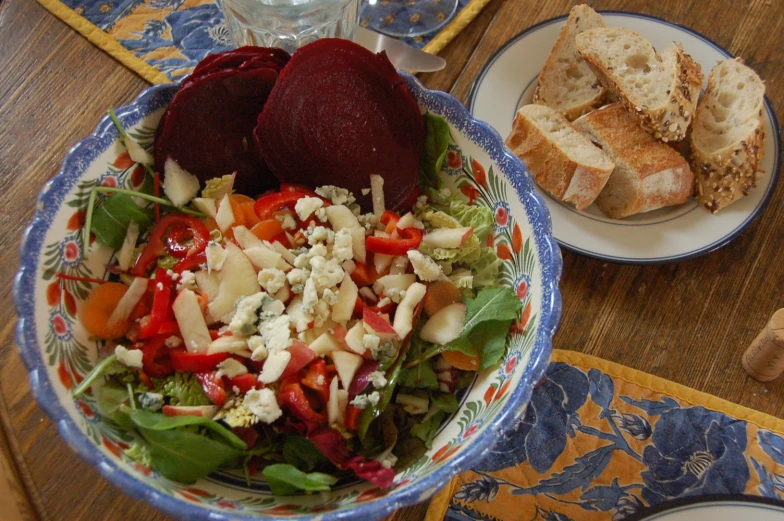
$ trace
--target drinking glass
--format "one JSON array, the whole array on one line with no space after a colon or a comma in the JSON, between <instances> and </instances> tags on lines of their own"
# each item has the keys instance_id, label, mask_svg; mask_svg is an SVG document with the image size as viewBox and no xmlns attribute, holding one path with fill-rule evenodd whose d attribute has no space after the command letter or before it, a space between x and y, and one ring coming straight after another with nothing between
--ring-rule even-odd
<instances>
[{"instance_id":1,"label":"drinking glass","mask_svg":"<svg viewBox=\"0 0 784 521\"><path fill-rule=\"evenodd\" d=\"M367 0L361 11L361 22L376 31L395 37L414 37L437 32L450 21L457 8L458 0Z\"/></svg>"},{"instance_id":2,"label":"drinking glass","mask_svg":"<svg viewBox=\"0 0 784 521\"><path fill-rule=\"evenodd\" d=\"M251 45L267 47L279 47L291 53L300 47L320 38L331 37L351 39L358 20L358 0L219 0L228 27L236 46Z\"/></svg>"}]
</instances>

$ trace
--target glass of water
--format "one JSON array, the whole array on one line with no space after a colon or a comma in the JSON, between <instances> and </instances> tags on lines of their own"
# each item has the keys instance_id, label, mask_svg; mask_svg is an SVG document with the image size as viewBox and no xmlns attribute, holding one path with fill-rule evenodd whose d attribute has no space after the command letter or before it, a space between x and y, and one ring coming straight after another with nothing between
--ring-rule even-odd
<instances>
[{"instance_id":1,"label":"glass of water","mask_svg":"<svg viewBox=\"0 0 784 521\"><path fill-rule=\"evenodd\" d=\"M359 0L219 0L228 27L236 46L251 45L267 47L278 47L292 53L298 48L319 38L332 37L351 39L358 20Z\"/></svg>"}]
</instances>

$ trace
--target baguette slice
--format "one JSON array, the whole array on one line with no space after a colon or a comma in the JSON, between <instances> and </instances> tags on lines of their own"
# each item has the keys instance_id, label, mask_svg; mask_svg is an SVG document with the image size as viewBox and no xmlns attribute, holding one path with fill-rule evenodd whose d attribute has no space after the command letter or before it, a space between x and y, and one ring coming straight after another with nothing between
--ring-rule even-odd
<instances>
[{"instance_id":1,"label":"baguette slice","mask_svg":"<svg viewBox=\"0 0 784 521\"><path fill-rule=\"evenodd\" d=\"M669 146L658 141L641 129L619 102L594 111L576 120L574 126L588 135L617 164L605 187L595 201L601 211L611 218L618 219L664 207L685 203L692 192L694 177L686 160Z\"/></svg>"},{"instance_id":2,"label":"baguette slice","mask_svg":"<svg viewBox=\"0 0 784 521\"><path fill-rule=\"evenodd\" d=\"M696 196L699 203L714 213L746 195L755 187L763 173L760 166L764 151L763 143L765 136L763 113L765 86L757 74L738 59L722 61L715 66L709 77L707 89L697 108L691 137L692 165L696 178Z\"/></svg>"},{"instance_id":3,"label":"baguette slice","mask_svg":"<svg viewBox=\"0 0 784 521\"><path fill-rule=\"evenodd\" d=\"M701 68L679 45L671 44L660 56L646 39L632 31L620 28L599 28L586 31L576 36L577 49L602 82L618 99L644 129L663 141L681 141L685 136L694 114L703 80Z\"/></svg>"},{"instance_id":4,"label":"baguette slice","mask_svg":"<svg viewBox=\"0 0 784 521\"><path fill-rule=\"evenodd\" d=\"M604 153L573 127L561 113L543 105L531 104L519 109L515 118L512 131L506 141L507 146L524 162L534 177L535 182L557 200L574 204L577 209L581 210L589 206L601 191L614 168L614 164Z\"/></svg>"},{"instance_id":5,"label":"baguette slice","mask_svg":"<svg viewBox=\"0 0 784 521\"><path fill-rule=\"evenodd\" d=\"M587 5L578 5L573 7L565 24L561 31L542 71L539 76L538 84L532 102L548 106L564 114L567 119L571 121L601 105L604 100L606 91L594 73L582 58L576 48L575 37L585 30L606 26L600 15Z\"/></svg>"}]
</instances>

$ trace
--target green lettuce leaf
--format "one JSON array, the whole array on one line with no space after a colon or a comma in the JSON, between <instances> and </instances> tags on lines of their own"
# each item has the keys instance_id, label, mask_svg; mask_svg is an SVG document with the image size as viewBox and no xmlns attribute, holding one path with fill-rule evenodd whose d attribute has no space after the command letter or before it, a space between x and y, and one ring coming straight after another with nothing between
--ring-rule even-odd
<instances>
[{"instance_id":1,"label":"green lettuce leaf","mask_svg":"<svg viewBox=\"0 0 784 521\"><path fill-rule=\"evenodd\" d=\"M263 475L274 495L289 495L299 490L314 492L321 491L329 491L331 486L337 482L337 478L328 474L318 473L319 472L306 473L289 464L273 464L264 468Z\"/></svg>"},{"instance_id":2,"label":"green lettuce leaf","mask_svg":"<svg viewBox=\"0 0 784 521\"><path fill-rule=\"evenodd\" d=\"M474 288L478 288L497 285L498 276L502 262L495 252L492 248L482 248L478 259L469 266L473 274L473 284Z\"/></svg>"},{"instance_id":3,"label":"green lettuce leaf","mask_svg":"<svg viewBox=\"0 0 784 521\"><path fill-rule=\"evenodd\" d=\"M445 349L460 351L471 356L480 356L480 370L492 366L502 358L505 350L506 339L511 322L518 317L522 307L522 303L513 290L507 287L490 287L482 289L474 299L466 299L466 316L464 329L460 337L447 345Z\"/></svg>"},{"instance_id":4,"label":"green lettuce leaf","mask_svg":"<svg viewBox=\"0 0 784 521\"><path fill-rule=\"evenodd\" d=\"M488 235L492 230L494 222L494 215L492 209L486 206L480 205L470 205L458 195L447 196L442 192L431 189L425 191L431 205L424 207L420 213L424 213L434 210L441 211L456 220L459 224L449 227L456 227L460 226L473 228L475 234L481 242L486 241Z\"/></svg>"},{"instance_id":5,"label":"green lettuce leaf","mask_svg":"<svg viewBox=\"0 0 784 521\"><path fill-rule=\"evenodd\" d=\"M425 114L423 117L425 125L425 139L421 167L422 175L429 185L436 187L440 187L442 183L439 174L441 170L447 154L450 136L449 125L445 120L437 116L430 114Z\"/></svg>"},{"instance_id":6,"label":"green lettuce leaf","mask_svg":"<svg viewBox=\"0 0 784 521\"><path fill-rule=\"evenodd\" d=\"M137 222L141 230L147 229L153 222L153 209L139 207L131 196L123 193L114 193L93 211L91 229L100 242L116 250L121 248L131 221Z\"/></svg>"}]
</instances>

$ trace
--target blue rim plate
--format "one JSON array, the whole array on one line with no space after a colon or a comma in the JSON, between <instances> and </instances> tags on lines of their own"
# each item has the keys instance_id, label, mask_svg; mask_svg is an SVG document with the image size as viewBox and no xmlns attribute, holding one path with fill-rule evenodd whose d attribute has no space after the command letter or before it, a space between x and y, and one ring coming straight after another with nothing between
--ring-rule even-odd
<instances>
[{"instance_id":1,"label":"blue rim plate","mask_svg":"<svg viewBox=\"0 0 784 521\"><path fill-rule=\"evenodd\" d=\"M734 521L742 519L744 521L781 521L784 517L784 502L770 498L738 495L708 495L681 499L665 502L638 512L625 519L629 521Z\"/></svg>"},{"instance_id":2,"label":"blue rim plate","mask_svg":"<svg viewBox=\"0 0 784 521\"><path fill-rule=\"evenodd\" d=\"M562 267L560 251L551 234L551 222L547 207L534 190L531 178L521 161L508 152L500 135L488 124L474 119L456 99L444 93L426 90L413 76L402 73L421 105L448 120L452 129L473 152L495 166L497 179L506 179L515 203L525 210L515 214L530 241L535 260L530 295L537 313L536 327L526 334L527 350L508 357L500 368L487 370L486 386L497 377L516 384L484 398L484 402L496 402L499 406L483 420L461 428L453 454L433 463L431 472L424 472L385 495L343 510L314 514L285 516L293 520L318 519L322 521L353 519L367 521L387 515L399 508L425 500L457 474L469 468L489 450L507 425L513 425L530 399L534 387L544 374L552 349L552 338L561 317L561 298L558 288ZM211 498L183 495L177 486L155 474L149 475L136 471L128 460L115 456L101 444L100 437L89 437L85 431L97 418L81 416L70 394L58 381L56 365L45 352L44 339L49 320L45 292L48 281L43 279L45 253L44 247L59 239L70 211L65 204L88 173L96 179L94 164L119 151L117 132L108 117L102 119L93 134L73 147L68 153L59 174L48 182L39 196L35 218L24 234L21 249L21 266L14 283L13 296L18 318L16 337L23 360L29 371L31 387L38 402L56 425L63 440L87 462L95 467L109 481L131 497L144 500L168 515L179 519L220 521L257 519L265 515L249 515L248 511L224 509ZM177 89L177 85L169 84L148 88L132 103L115 111L125 129L137 125L166 106ZM204 480L198 483L209 489L215 482ZM94 345L90 354L94 363L96 353Z\"/></svg>"},{"instance_id":3,"label":"blue rim plate","mask_svg":"<svg viewBox=\"0 0 784 521\"><path fill-rule=\"evenodd\" d=\"M658 264L686 260L717 250L741 234L763 212L774 192L780 172L781 142L778 122L770 100L765 97L765 118L766 136L762 168L766 174L751 194L715 215L709 213L692 200L680 206L662 209L620 220L606 218L594 204L583 212L556 201L539 189L551 212L554 236L562 247L600 260L636 264ZM531 102L540 71L567 17L561 16L534 25L514 37L490 58L478 76L470 92L468 106L472 115L489 123L505 137L510 132L517 107ZM733 56L713 41L690 29L649 15L615 11L601 11L605 23L611 27L619 26L634 30L650 40L658 50L673 41L682 43L684 48L702 67L706 81L714 63Z\"/></svg>"}]
</instances>

